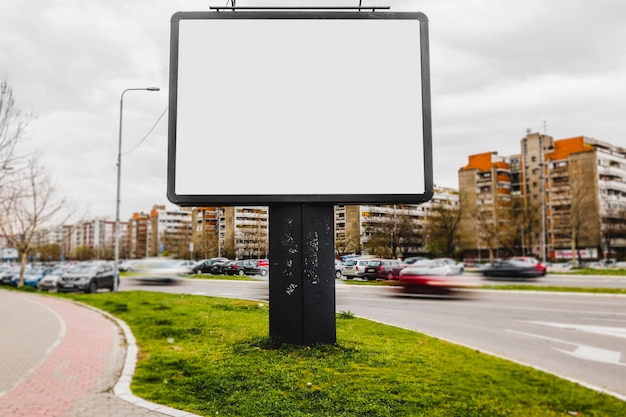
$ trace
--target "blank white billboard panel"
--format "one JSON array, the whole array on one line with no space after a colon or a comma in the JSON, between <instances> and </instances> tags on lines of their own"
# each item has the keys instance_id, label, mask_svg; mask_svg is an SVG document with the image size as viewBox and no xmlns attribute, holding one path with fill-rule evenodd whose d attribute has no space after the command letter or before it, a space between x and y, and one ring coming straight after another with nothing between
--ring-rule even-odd
<instances>
[{"instance_id":1,"label":"blank white billboard panel","mask_svg":"<svg viewBox=\"0 0 626 417\"><path fill-rule=\"evenodd\" d=\"M432 169L429 80L426 17L420 13L286 12L238 12L183 12L173 15L170 86L170 114L168 162L168 196L172 202L182 205L224 205L327 202L332 203L426 202L432 194Z\"/></svg>"}]
</instances>

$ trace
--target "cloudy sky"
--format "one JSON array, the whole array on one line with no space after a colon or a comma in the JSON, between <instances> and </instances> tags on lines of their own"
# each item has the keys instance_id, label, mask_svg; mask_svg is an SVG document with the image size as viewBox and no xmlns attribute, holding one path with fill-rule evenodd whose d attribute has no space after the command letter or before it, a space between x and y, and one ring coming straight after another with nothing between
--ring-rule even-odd
<instances>
[{"instance_id":1,"label":"cloudy sky","mask_svg":"<svg viewBox=\"0 0 626 417\"><path fill-rule=\"evenodd\" d=\"M42 153L49 172L59 190L68 196L85 215L113 218L115 213L117 151L121 92L128 88L159 86L160 92L132 91L124 95L123 147L121 211L123 220L138 211L149 211L154 203L173 207L166 199L167 113L168 89L170 17L177 11L206 11L211 6L225 6L228 0L89 0L24 0L0 2L0 77L10 83L20 110L34 114L28 133L28 145ZM626 3L618 0L470 0L464 1L442 0L363 0L364 5L390 5L392 11L422 11L429 18L432 102L434 180L437 185L458 188L457 172L470 154L495 151L502 155L516 154L527 129L549 134L556 139L584 135L626 147ZM371 168L333 154L332 166L347 185L358 179L357 171ZM358 5L358 0L330 1L237 1L237 6L264 5ZM219 173L211 172L211 158L225 157L218 153L207 156L207 165L201 170L208 180L219 180ZM218 42L228 42L226 34Z\"/></svg>"}]
</instances>

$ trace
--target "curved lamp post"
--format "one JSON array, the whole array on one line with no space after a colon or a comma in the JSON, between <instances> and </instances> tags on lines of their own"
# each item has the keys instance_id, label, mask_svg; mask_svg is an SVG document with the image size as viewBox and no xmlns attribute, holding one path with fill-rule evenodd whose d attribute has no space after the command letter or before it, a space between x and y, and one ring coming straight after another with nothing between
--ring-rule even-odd
<instances>
[{"instance_id":1,"label":"curved lamp post","mask_svg":"<svg viewBox=\"0 0 626 417\"><path fill-rule=\"evenodd\" d=\"M114 285L113 290L115 293L118 289L119 283L119 251L120 229L120 205L121 175L121 160L122 138L122 126L123 104L124 94L129 91L160 91L160 88L156 87L149 87L145 88L132 88L126 89L122 92L120 100L119 134L117 161L117 193L116 204L115 227L115 237L114 260Z\"/></svg>"}]
</instances>

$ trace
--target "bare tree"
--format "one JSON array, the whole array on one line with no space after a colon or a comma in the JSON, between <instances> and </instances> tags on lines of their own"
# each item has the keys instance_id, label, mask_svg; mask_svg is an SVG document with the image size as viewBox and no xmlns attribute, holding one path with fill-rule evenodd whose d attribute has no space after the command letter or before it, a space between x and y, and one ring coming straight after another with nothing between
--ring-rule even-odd
<instances>
[{"instance_id":1,"label":"bare tree","mask_svg":"<svg viewBox=\"0 0 626 417\"><path fill-rule=\"evenodd\" d=\"M597 205L597 191L588 186L591 185L585 164L590 162L587 160L573 158L570 164L570 185L571 199L570 224L571 241L574 264L577 267L582 261L579 249L583 247L599 247L601 242L600 231L600 224L599 211ZM591 162L595 162L594 158Z\"/></svg>"},{"instance_id":2,"label":"bare tree","mask_svg":"<svg viewBox=\"0 0 626 417\"><path fill-rule=\"evenodd\" d=\"M601 233L605 249L604 257L606 259L610 258L614 248L613 245L615 241L626 239L626 207L617 207L616 205L608 204L603 217Z\"/></svg>"},{"instance_id":3,"label":"bare tree","mask_svg":"<svg viewBox=\"0 0 626 417\"><path fill-rule=\"evenodd\" d=\"M72 214L64 210L68 209L65 197L60 198L50 178L39 164L37 158L32 158L25 167L13 174L13 179L2 188L2 196L0 200L0 206L5 216L0 224L0 230L6 237L13 247L17 249L20 257L21 267L18 287L23 287L24 271L28 257L33 248L35 242L34 238L41 229L51 225L55 220L62 224Z\"/></svg>"},{"instance_id":4,"label":"bare tree","mask_svg":"<svg viewBox=\"0 0 626 417\"><path fill-rule=\"evenodd\" d=\"M454 207L443 204L435 204L426 222L426 227L428 239L427 249L437 256L448 257L456 257L456 253L460 245L460 225L462 217L462 213L460 207Z\"/></svg>"},{"instance_id":5,"label":"bare tree","mask_svg":"<svg viewBox=\"0 0 626 417\"><path fill-rule=\"evenodd\" d=\"M0 81L0 187L8 175L17 167L13 165L22 159L17 152L17 145L21 139L23 139L24 132L32 117L21 113L16 107L12 89L7 81Z\"/></svg>"},{"instance_id":6,"label":"bare tree","mask_svg":"<svg viewBox=\"0 0 626 417\"><path fill-rule=\"evenodd\" d=\"M367 253L386 258L394 258L400 255L406 256L409 253L417 251L422 249L424 240L423 232L420 227L419 223L408 214L398 210L394 207L390 215L383 215L371 216L369 222L363 226L368 237L364 245Z\"/></svg>"}]
</instances>

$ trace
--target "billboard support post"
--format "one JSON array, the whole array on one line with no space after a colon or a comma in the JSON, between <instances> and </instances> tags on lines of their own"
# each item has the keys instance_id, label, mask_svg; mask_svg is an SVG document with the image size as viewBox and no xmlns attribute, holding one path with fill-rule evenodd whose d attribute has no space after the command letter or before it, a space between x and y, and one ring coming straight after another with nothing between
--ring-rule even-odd
<instances>
[{"instance_id":1,"label":"billboard support post","mask_svg":"<svg viewBox=\"0 0 626 417\"><path fill-rule=\"evenodd\" d=\"M269 238L271 275L269 281L269 318L270 336L287 343L303 345L331 344L336 342L334 252L334 210L332 204L308 205L289 204L285 205L270 205L269 210Z\"/></svg>"}]
</instances>

